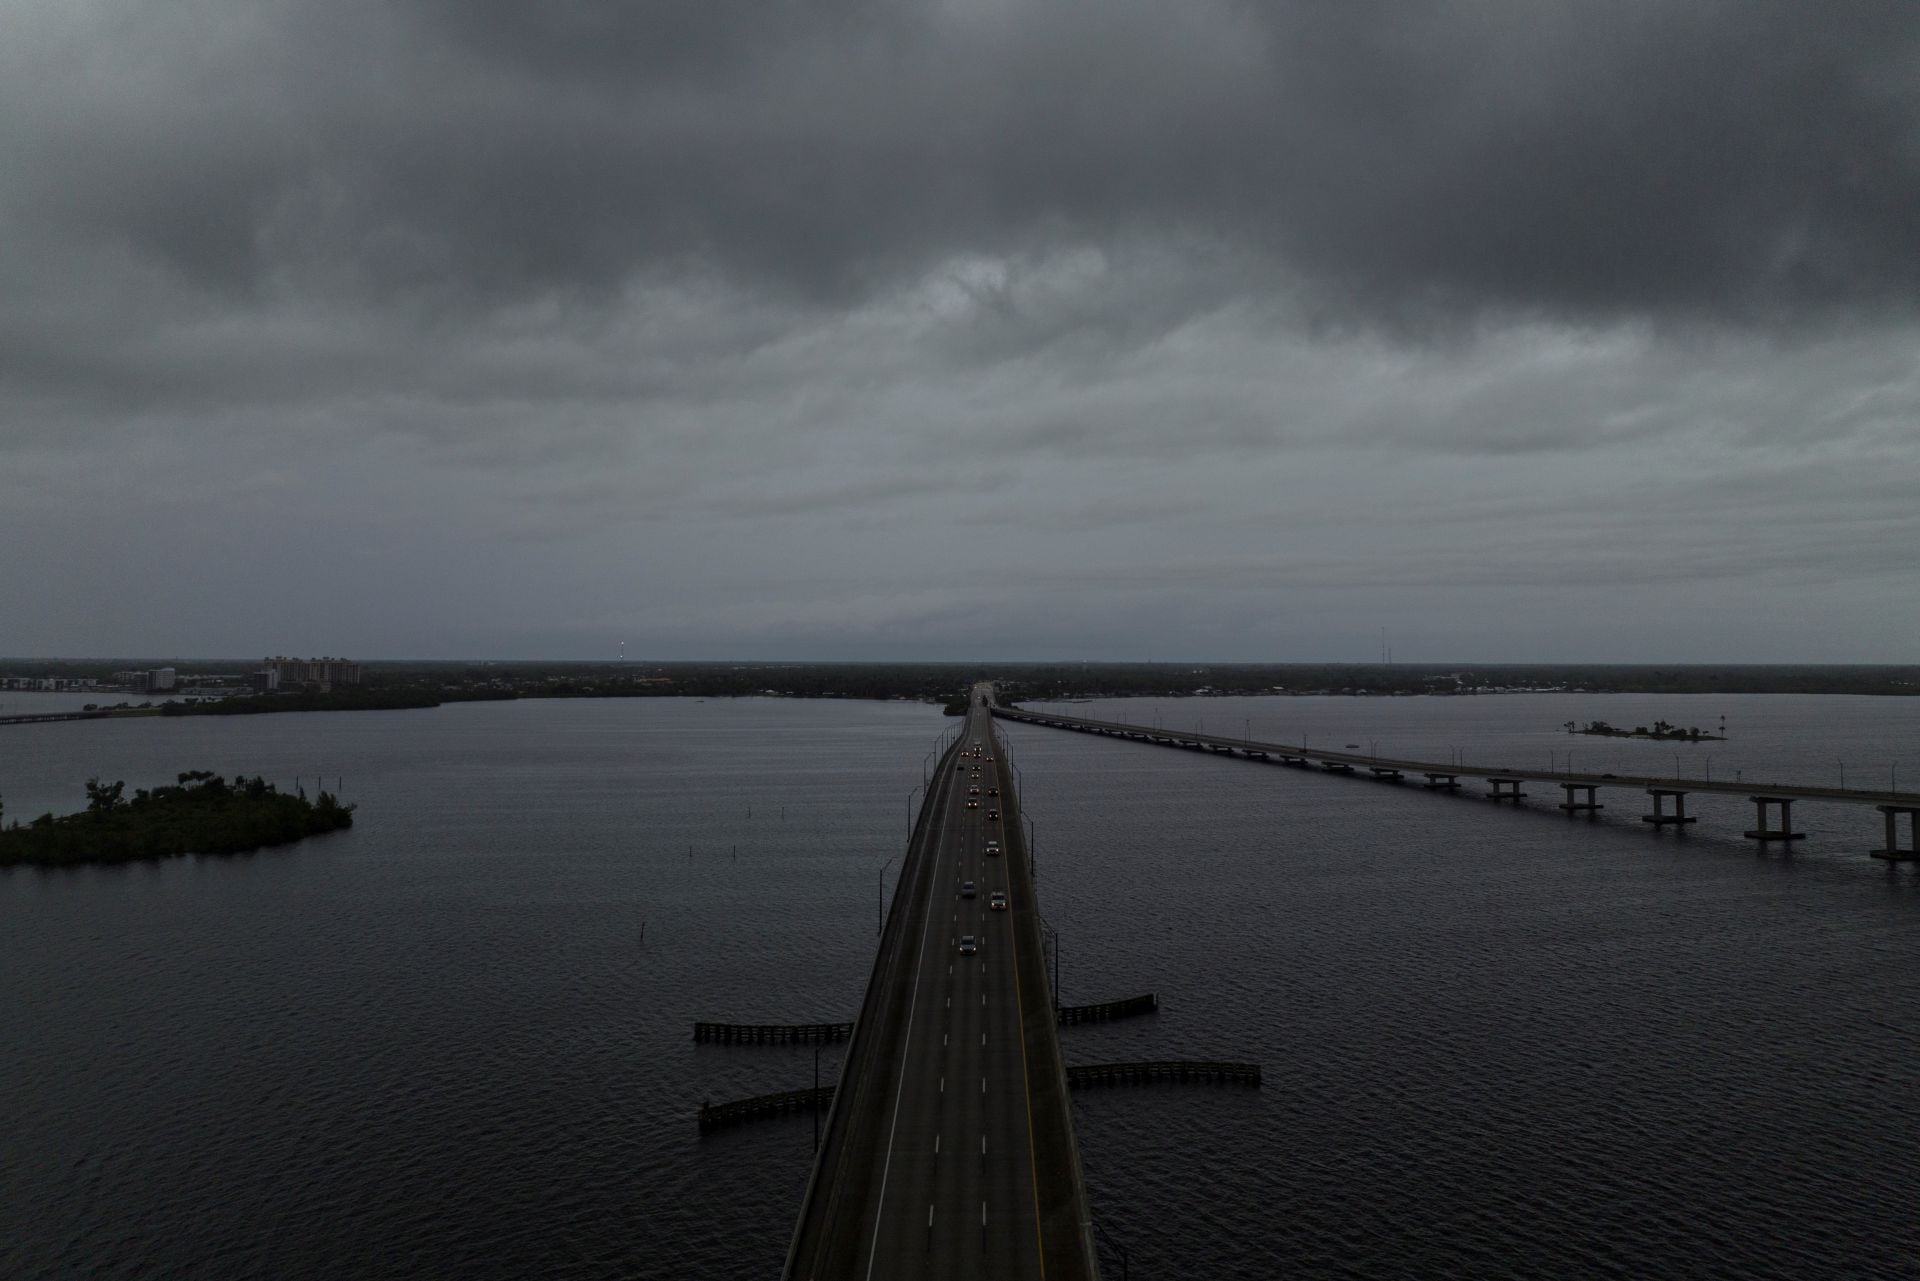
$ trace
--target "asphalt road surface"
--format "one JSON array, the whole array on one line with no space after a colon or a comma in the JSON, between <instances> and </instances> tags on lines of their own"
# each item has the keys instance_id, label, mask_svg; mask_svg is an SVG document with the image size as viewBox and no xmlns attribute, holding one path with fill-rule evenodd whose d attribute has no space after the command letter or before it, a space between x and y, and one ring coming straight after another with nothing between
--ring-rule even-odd
<instances>
[{"instance_id":1,"label":"asphalt road surface","mask_svg":"<svg viewBox=\"0 0 1920 1281\"><path fill-rule=\"evenodd\" d=\"M924 837L897 890L895 929L885 941L843 1083L829 1140L796 1241L790 1275L797 1278L1035 1278L1091 1275L1078 1256L1079 1183L1062 1091L1032 1074L1058 1061L1051 1010L1038 949L1030 878L1008 833L1008 784L988 716L975 698L955 754L944 758ZM1005 910L991 906L995 893L1008 896ZM1045 1130L1036 1141L1036 1099Z\"/></svg>"}]
</instances>

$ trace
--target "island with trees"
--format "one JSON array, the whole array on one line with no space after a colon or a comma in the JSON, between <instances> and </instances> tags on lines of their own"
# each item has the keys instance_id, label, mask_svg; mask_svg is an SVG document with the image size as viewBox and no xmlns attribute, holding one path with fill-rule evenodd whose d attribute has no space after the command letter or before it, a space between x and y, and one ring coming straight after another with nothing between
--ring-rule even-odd
<instances>
[{"instance_id":1,"label":"island with trees","mask_svg":"<svg viewBox=\"0 0 1920 1281\"><path fill-rule=\"evenodd\" d=\"M61 817L45 814L27 823L4 824L4 810L0 808L0 867L18 865L52 866L124 862L192 854L237 854L283 844L351 826L354 807L323 790L311 801L303 794L284 794L262 778L238 776L229 781L207 770L179 774L175 785L140 790L126 798L124 780L106 784L95 778L86 783L88 803L85 811Z\"/></svg>"},{"instance_id":2,"label":"island with trees","mask_svg":"<svg viewBox=\"0 0 1920 1281\"><path fill-rule=\"evenodd\" d=\"M1630 730L1622 727L1616 727L1603 720L1595 720L1578 729L1572 720L1564 723L1568 733L1595 736L1693 742L1704 741L1724 741L1724 736L1702 731L1697 727L1680 727L1662 720L1656 721L1652 727L1638 726Z\"/></svg>"}]
</instances>

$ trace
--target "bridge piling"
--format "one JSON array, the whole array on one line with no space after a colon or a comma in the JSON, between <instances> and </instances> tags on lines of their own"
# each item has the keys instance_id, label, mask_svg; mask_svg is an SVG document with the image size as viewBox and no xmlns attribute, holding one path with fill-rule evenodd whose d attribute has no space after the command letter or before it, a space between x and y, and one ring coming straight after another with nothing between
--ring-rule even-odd
<instances>
[{"instance_id":1,"label":"bridge piling","mask_svg":"<svg viewBox=\"0 0 1920 1281\"><path fill-rule=\"evenodd\" d=\"M1577 812L1594 813L1605 807L1596 801L1597 785L1576 783L1560 783L1566 798L1559 808L1571 816ZM1585 796L1584 800L1576 801L1575 792L1584 790Z\"/></svg>"},{"instance_id":2,"label":"bridge piling","mask_svg":"<svg viewBox=\"0 0 1920 1281\"><path fill-rule=\"evenodd\" d=\"M1525 798L1527 794L1519 790L1524 780L1518 777L1504 776L1493 776L1486 780L1490 785L1492 790L1487 794L1488 798L1496 802L1509 801L1516 803Z\"/></svg>"},{"instance_id":3,"label":"bridge piling","mask_svg":"<svg viewBox=\"0 0 1920 1281\"><path fill-rule=\"evenodd\" d=\"M1684 825L1696 822L1698 818L1685 814L1685 799L1688 793L1679 789L1648 787L1646 793L1653 798L1654 813L1641 816L1643 821L1659 827L1669 825ZM1665 811L1664 802L1669 798L1674 801L1674 811L1670 814Z\"/></svg>"},{"instance_id":4,"label":"bridge piling","mask_svg":"<svg viewBox=\"0 0 1920 1281\"><path fill-rule=\"evenodd\" d=\"M1885 849L1871 851L1871 857L1891 862L1908 861L1920 861L1920 806L1882 805L1876 807L1885 819L1886 839ZM1897 819L1904 814L1909 820L1909 842L1906 848L1901 848L1898 840Z\"/></svg>"},{"instance_id":5,"label":"bridge piling","mask_svg":"<svg viewBox=\"0 0 1920 1281\"><path fill-rule=\"evenodd\" d=\"M1461 786L1457 774L1429 771L1425 773L1427 781L1423 786L1430 790L1444 790L1457 793Z\"/></svg>"},{"instance_id":6,"label":"bridge piling","mask_svg":"<svg viewBox=\"0 0 1920 1281\"><path fill-rule=\"evenodd\" d=\"M1805 833L1791 831L1791 810L1793 798L1767 795L1756 795L1749 798L1756 806L1756 829L1746 831L1745 835L1764 844L1775 841L1789 842L1804 839ZM1769 826L1770 808L1778 804L1780 811L1780 826L1776 829Z\"/></svg>"}]
</instances>

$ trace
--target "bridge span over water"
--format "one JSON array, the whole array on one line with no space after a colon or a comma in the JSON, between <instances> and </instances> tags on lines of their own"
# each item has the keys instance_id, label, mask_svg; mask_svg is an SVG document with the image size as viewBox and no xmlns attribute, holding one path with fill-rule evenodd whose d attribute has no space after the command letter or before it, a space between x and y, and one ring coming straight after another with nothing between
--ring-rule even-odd
<instances>
[{"instance_id":1,"label":"bridge span over water","mask_svg":"<svg viewBox=\"0 0 1920 1281\"><path fill-rule=\"evenodd\" d=\"M985 686L977 689L960 731L929 782L816 1158L784 1273L790 1281L1023 1278L1092 1281L1098 1274L1088 1205L1075 1142L1031 867L1011 771L984 702Z\"/></svg>"},{"instance_id":2,"label":"bridge span over water","mask_svg":"<svg viewBox=\"0 0 1920 1281\"><path fill-rule=\"evenodd\" d=\"M1885 846L1869 852L1876 858L1897 861L1920 861L1920 793L1684 778L1519 769L1513 767L1384 757L1078 717L993 704L992 716L1025 723L1220 755L1228 755L1400 784L1417 775L1426 789L1459 791L1462 779L1484 780L1491 800L1518 803L1529 794L1522 788L1533 783L1561 788L1564 798L1558 807L1570 814L1592 814L1604 807L1597 798L1601 788L1643 789L1653 809L1642 820L1658 827L1689 825L1697 818L1686 813L1686 798L1693 793L1741 795L1756 806L1756 826L1744 835L1761 843L1798 841L1805 835L1792 829L1792 804L1804 800L1873 806L1884 819ZM1907 826L1907 844L1899 843L1901 819Z\"/></svg>"}]
</instances>

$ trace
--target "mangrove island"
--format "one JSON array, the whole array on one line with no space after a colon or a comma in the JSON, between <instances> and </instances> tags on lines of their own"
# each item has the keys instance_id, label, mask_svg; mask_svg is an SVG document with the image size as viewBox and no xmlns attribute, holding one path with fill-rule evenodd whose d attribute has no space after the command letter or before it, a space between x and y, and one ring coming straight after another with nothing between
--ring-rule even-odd
<instances>
[{"instance_id":1,"label":"mangrove island","mask_svg":"<svg viewBox=\"0 0 1920 1281\"><path fill-rule=\"evenodd\" d=\"M1652 727L1638 726L1630 730L1613 726L1602 720L1590 721L1584 728L1575 728L1575 723L1570 721L1565 724L1568 733L1585 735L1630 738L1640 738L1669 741L1724 741L1724 736L1705 732L1696 727L1683 728L1661 720L1655 722Z\"/></svg>"},{"instance_id":2,"label":"mangrove island","mask_svg":"<svg viewBox=\"0 0 1920 1281\"><path fill-rule=\"evenodd\" d=\"M137 790L129 800L123 780L104 785L96 778L86 782L87 810L57 818L49 812L25 824L0 825L0 867L24 864L47 866L123 862L191 854L238 854L352 826L352 809L324 790L314 799L282 793L261 777L235 776L230 782L207 770L178 774L176 785Z\"/></svg>"}]
</instances>

